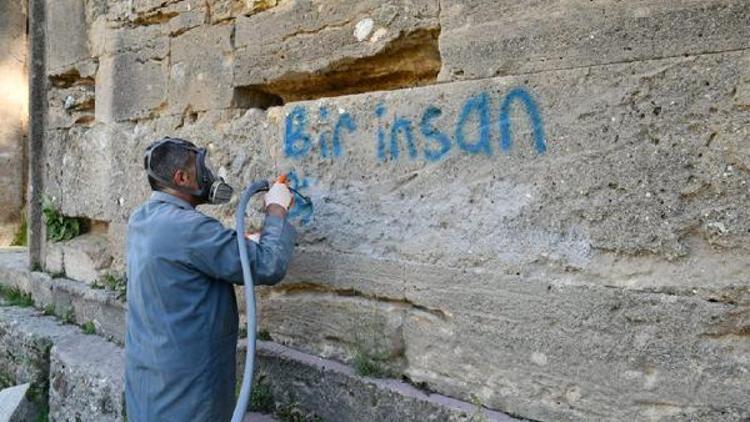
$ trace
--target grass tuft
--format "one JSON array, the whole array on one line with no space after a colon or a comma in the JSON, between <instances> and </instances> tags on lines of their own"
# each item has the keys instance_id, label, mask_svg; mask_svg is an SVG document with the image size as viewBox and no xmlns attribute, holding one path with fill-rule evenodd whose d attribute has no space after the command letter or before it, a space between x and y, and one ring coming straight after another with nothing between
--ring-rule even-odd
<instances>
[{"instance_id":1,"label":"grass tuft","mask_svg":"<svg viewBox=\"0 0 750 422\"><path fill-rule=\"evenodd\" d=\"M93 322L92 321L88 321L83 324L81 328L83 333L87 335L92 335L96 334L96 328Z\"/></svg>"},{"instance_id":2,"label":"grass tuft","mask_svg":"<svg viewBox=\"0 0 750 422\"><path fill-rule=\"evenodd\" d=\"M0 285L0 294L5 300L5 305L9 306L30 307L34 305L34 302L32 298L30 293L26 293L22 291L16 287L9 287Z\"/></svg>"},{"instance_id":3,"label":"grass tuft","mask_svg":"<svg viewBox=\"0 0 750 422\"><path fill-rule=\"evenodd\" d=\"M393 375L389 369L385 367L382 359L360 351L355 354L354 363L355 372L361 376L376 378L386 378Z\"/></svg>"},{"instance_id":4,"label":"grass tuft","mask_svg":"<svg viewBox=\"0 0 750 422\"><path fill-rule=\"evenodd\" d=\"M256 381L252 389L250 400L250 407L252 410L264 413L272 413L275 409L275 402L270 387L264 382L262 377L257 381Z\"/></svg>"}]
</instances>

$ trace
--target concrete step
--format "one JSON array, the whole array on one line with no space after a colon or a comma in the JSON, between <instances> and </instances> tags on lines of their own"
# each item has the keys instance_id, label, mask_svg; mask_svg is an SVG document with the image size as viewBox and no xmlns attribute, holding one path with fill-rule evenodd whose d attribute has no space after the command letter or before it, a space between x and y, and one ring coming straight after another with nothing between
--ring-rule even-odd
<instances>
[{"instance_id":1,"label":"concrete step","mask_svg":"<svg viewBox=\"0 0 750 422\"><path fill-rule=\"evenodd\" d=\"M0 252L0 284L31 293L37 306L57 309L66 305L71 312L65 316L69 322L93 322L97 335L86 335L75 325L64 325L57 319L33 308L0 307L0 370L11 371L14 383L29 382L43 393L42 398L49 398L49 413L54 420L119 421L124 419L123 348L115 342L121 341L124 325L113 325L111 321L124 321L125 305L114 305L113 294L92 288L83 283L57 278L25 269L25 253L17 251ZM256 383L264 387L273 408L283 418L295 417L302 420L351 421L384 420L415 421L458 421L481 420L510 422L518 420L502 413L487 410L473 404L421 391L403 382L392 379L375 379L357 375L351 367L270 342L258 341ZM246 343L240 339L238 354L238 380L243 370ZM249 413L246 420L255 421L275 420L267 415ZM114 343L99 336L109 337Z\"/></svg>"}]
</instances>

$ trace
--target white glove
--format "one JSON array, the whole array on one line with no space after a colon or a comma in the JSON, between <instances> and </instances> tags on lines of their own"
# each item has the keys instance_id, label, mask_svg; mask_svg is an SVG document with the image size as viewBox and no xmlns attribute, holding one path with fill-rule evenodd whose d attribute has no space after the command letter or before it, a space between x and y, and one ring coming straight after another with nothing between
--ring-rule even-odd
<instances>
[{"instance_id":1,"label":"white glove","mask_svg":"<svg viewBox=\"0 0 750 422\"><path fill-rule=\"evenodd\" d=\"M293 199L293 195L288 188L286 184L277 182L272 185L269 191L265 195L265 204L267 208L270 204L275 204L280 206L287 210L291 204Z\"/></svg>"},{"instance_id":2,"label":"white glove","mask_svg":"<svg viewBox=\"0 0 750 422\"><path fill-rule=\"evenodd\" d=\"M246 233L245 235L246 239L250 240L256 243L260 243L261 233L259 232L255 232L253 233Z\"/></svg>"}]
</instances>

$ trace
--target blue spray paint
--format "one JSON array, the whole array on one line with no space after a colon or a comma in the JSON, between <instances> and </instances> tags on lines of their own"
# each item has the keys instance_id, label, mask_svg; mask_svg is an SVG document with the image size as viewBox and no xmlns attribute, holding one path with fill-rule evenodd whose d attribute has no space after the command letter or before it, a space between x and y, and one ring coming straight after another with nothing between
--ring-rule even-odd
<instances>
[{"instance_id":1,"label":"blue spray paint","mask_svg":"<svg viewBox=\"0 0 750 422\"><path fill-rule=\"evenodd\" d=\"M510 115L510 108L513 102L518 99L523 103L531 121L533 132L535 147L538 153L543 154L546 150L545 135L541 116L536 103L528 92L523 88L518 87L512 90L507 94L501 106L499 119L501 136L501 147L504 151L508 151L511 147L512 139Z\"/></svg>"},{"instance_id":2,"label":"blue spray paint","mask_svg":"<svg viewBox=\"0 0 750 422\"><path fill-rule=\"evenodd\" d=\"M285 156L292 158L297 158L305 156L309 151L312 143L310 137L305 133L307 122L307 113L305 108L301 106L296 106L289 114L286 119L284 147Z\"/></svg>"},{"instance_id":3,"label":"blue spray paint","mask_svg":"<svg viewBox=\"0 0 750 422\"><path fill-rule=\"evenodd\" d=\"M425 160L433 162L444 159L454 148L454 140L459 150L472 155L481 154L492 157L492 128L499 127L499 143L501 150L508 152L512 148L513 137L511 112L515 103L520 101L528 117L533 133L535 151L540 154L546 153L546 140L542 116L536 102L530 92L523 87L518 87L509 91L501 103L498 123L493 122L492 103L488 92L481 92L467 99L462 106L452 129L453 137L437 128L437 119L442 117L444 111L433 105L427 106L421 115L417 129L409 118L396 116L392 121L386 122L387 108L385 103L379 103L375 106L374 115L377 119L376 146L376 157L381 162L398 160L404 147L408 153L409 159L416 160L421 152ZM355 135L360 125L350 113L342 113L336 117L325 107L319 107L320 126L314 146L308 125L308 112L303 106L295 106L287 116L285 129L284 152L288 158L302 158L310 155L313 146L320 148L320 157L337 159L345 154L344 138Z\"/></svg>"},{"instance_id":4,"label":"blue spray paint","mask_svg":"<svg viewBox=\"0 0 750 422\"><path fill-rule=\"evenodd\" d=\"M328 142L329 136L329 130L322 130L320 134L318 143L320 150L320 154L321 158L326 158L330 155L329 150L329 146ZM329 115L329 110L325 107L320 107L319 112L320 122L323 124L327 123ZM335 153L335 145L333 148Z\"/></svg>"},{"instance_id":5,"label":"blue spray paint","mask_svg":"<svg viewBox=\"0 0 750 422\"><path fill-rule=\"evenodd\" d=\"M390 149L390 154L392 159L396 161L399 157L400 151L399 139L401 134L403 134L405 138L410 159L415 159L417 156L417 150L414 141L414 136L411 121L403 118L397 118L394 122L391 128Z\"/></svg>"},{"instance_id":6,"label":"blue spray paint","mask_svg":"<svg viewBox=\"0 0 750 422\"><path fill-rule=\"evenodd\" d=\"M377 158L381 161L385 161L385 135L382 123L382 118L385 114L386 110L384 103L379 103L375 109L375 114L378 118L377 143Z\"/></svg>"},{"instance_id":7,"label":"blue spray paint","mask_svg":"<svg viewBox=\"0 0 750 422\"><path fill-rule=\"evenodd\" d=\"M452 146L450 138L432 125L432 120L439 118L442 114L442 110L434 106L429 106L423 114L420 124L420 131L426 139L434 141L438 143L440 147L438 150L429 149L425 144L424 152L425 158L429 161L436 161L442 159L450 150Z\"/></svg>"},{"instance_id":8,"label":"blue spray paint","mask_svg":"<svg viewBox=\"0 0 750 422\"><path fill-rule=\"evenodd\" d=\"M296 193L294 193L295 197L294 204L289 211L288 216L291 219L299 220L304 225L308 224L311 221L313 213L313 204L305 201ZM292 171L287 174L288 185L306 195L305 190L310 187L310 179L298 176L296 172Z\"/></svg>"},{"instance_id":9,"label":"blue spray paint","mask_svg":"<svg viewBox=\"0 0 750 422\"><path fill-rule=\"evenodd\" d=\"M353 119L349 113L344 113L340 115L334 129L332 142L333 146L333 154L336 158L342 155L342 148L341 143L342 133L342 129L346 129L348 133L352 133L356 131L357 127L356 123Z\"/></svg>"},{"instance_id":10,"label":"blue spray paint","mask_svg":"<svg viewBox=\"0 0 750 422\"><path fill-rule=\"evenodd\" d=\"M467 100L456 124L455 136L456 142L461 149L472 154L474 154L482 152L488 156L492 156L490 141L490 115L489 98L486 92ZM464 129L467 120L475 110L479 116L479 140L473 144L468 144L464 137Z\"/></svg>"}]
</instances>

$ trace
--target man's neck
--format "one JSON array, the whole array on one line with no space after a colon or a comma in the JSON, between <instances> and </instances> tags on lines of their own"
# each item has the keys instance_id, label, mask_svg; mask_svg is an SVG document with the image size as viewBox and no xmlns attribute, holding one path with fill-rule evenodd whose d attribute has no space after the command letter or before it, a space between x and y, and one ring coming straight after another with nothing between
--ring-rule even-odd
<instances>
[{"instance_id":1,"label":"man's neck","mask_svg":"<svg viewBox=\"0 0 750 422\"><path fill-rule=\"evenodd\" d=\"M171 195L183 200L188 203L194 208L201 203L198 199L191 195L184 192L179 191L169 188L165 188L163 192Z\"/></svg>"}]
</instances>

